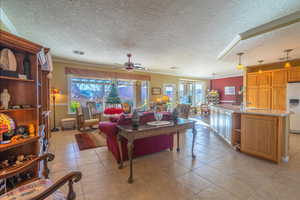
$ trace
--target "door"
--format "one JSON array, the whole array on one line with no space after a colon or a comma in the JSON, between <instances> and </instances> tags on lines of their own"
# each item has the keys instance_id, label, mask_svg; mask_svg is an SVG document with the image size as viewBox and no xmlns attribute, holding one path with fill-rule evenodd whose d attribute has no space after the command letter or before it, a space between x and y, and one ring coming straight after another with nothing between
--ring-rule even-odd
<instances>
[{"instance_id":1,"label":"door","mask_svg":"<svg viewBox=\"0 0 300 200\"><path fill-rule=\"evenodd\" d=\"M272 109L277 110L281 110L285 111L286 109L286 103L287 99L286 94L287 90L285 86L281 86L283 87L273 87L272 90Z\"/></svg>"},{"instance_id":2,"label":"door","mask_svg":"<svg viewBox=\"0 0 300 200\"><path fill-rule=\"evenodd\" d=\"M246 98L247 100L246 105L247 107L251 107L256 108L257 106L258 92L258 88L256 87L248 87L247 89Z\"/></svg>"},{"instance_id":3,"label":"door","mask_svg":"<svg viewBox=\"0 0 300 200\"><path fill-rule=\"evenodd\" d=\"M241 151L247 153L274 161L278 162L278 156L277 152L278 144L278 129L277 131L278 123L278 118L271 116L263 116L247 114L242 114L241 123L242 121L241 128L242 128L241 135Z\"/></svg>"},{"instance_id":4,"label":"door","mask_svg":"<svg viewBox=\"0 0 300 200\"><path fill-rule=\"evenodd\" d=\"M287 82L287 70L283 69L279 70L274 70L272 75L272 86L275 87L281 87L286 86Z\"/></svg>"},{"instance_id":5,"label":"door","mask_svg":"<svg viewBox=\"0 0 300 200\"><path fill-rule=\"evenodd\" d=\"M258 88L258 95L257 100L258 100L257 104L257 108L264 109L271 109L271 88L269 87L261 87L263 88Z\"/></svg>"}]
</instances>

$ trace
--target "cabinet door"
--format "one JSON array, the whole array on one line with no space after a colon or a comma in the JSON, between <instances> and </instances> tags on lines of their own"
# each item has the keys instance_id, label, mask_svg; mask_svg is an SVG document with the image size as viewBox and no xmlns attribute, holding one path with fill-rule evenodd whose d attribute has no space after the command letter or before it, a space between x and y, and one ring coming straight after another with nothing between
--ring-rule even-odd
<instances>
[{"instance_id":1,"label":"cabinet door","mask_svg":"<svg viewBox=\"0 0 300 200\"><path fill-rule=\"evenodd\" d=\"M272 81L272 86L275 87L285 87L287 83L287 70L283 69L281 70L274 70L272 76L273 74Z\"/></svg>"},{"instance_id":2,"label":"cabinet door","mask_svg":"<svg viewBox=\"0 0 300 200\"><path fill-rule=\"evenodd\" d=\"M278 162L278 156L277 152L278 144L277 121L278 121L276 117L268 116L264 116L252 115L242 114L241 148L241 151L247 153L274 161Z\"/></svg>"},{"instance_id":3,"label":"cabinet door","mask_svg":"<svg viewBox=\"0 0 300 200\"><path fill-rule=\"evenodd\" d=\"M288 82L295 82L300 81L300 67L294 67L288 71Z\"/></svg>"},{"instance_id":4,"label":"cabinet door","mask_svg":"<svg viewBox=\"0 0 300 200\"><path fill-rule=\"evenodd\" d=\"M257 85L257 73L248 73L247 76L247 86L250 87L256 87Z\"/></svg>"},{"instance_id":5,"label":"cabinet door","mask_svg":"<svg viewBox=\"0 0 300 200\"><path fill-rule=\"evenodd\" d=\"M246 106L249 107L257 107L257 104L258 100L257 102L258 94L258 88L256 87L247 87L246 100Z\"/></svg>"},{"instance_id":6,"label":"cabinet door","mask_svg":"<svg viewBox=\"0 0 300 200\"><path fill-rule=\"evenodd\" d=\"M272 72L264 72L262 73L258 73L257 78L257 83L258 87L270 87L271 85L272 76Z\"/></svg>"},{"instance_id":7,"label":"cabinet door","mask_svg":"<svg viewBox=\"0 0 300 200\"><path fill-rule=\"evenodd\" d=\"M273 87L272 90L272 109L277 110L286 110L287 99L286 98L286 87L284 86L282 87Z\"/></svg>"},{"instance_id":8,"label":"cabinet door","mask_svg":"<svg viewBox=\"0 0 300 200\"><path fill-rule=\"evenodd\" d=\"M263 88L258 88L258 95L257 100L258 100L257 104L257 108L266 109L271 109L271 88L269 87L265 87L267 88L261 87Z\"/></svg>"}]
</instances>

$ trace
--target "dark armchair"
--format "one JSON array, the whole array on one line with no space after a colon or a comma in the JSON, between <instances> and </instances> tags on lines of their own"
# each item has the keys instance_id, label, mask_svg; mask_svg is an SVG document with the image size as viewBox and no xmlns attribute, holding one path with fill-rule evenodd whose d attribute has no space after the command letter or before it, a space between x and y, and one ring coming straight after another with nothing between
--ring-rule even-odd
<instances>
[{"instance_id":1,"label":"dark armchair","mask_svg":"<svg viewBox=\"0 0 300 200\"><path fill-rule=\"evenodd\" d=\"M75 200L76 198L76 194L73 188L73 184L80 181L82 175L81 172L75 171L76 172L71 172L66 175L54 183L48 179L49 173L48 164L47 166L48 161L52 161L54 158L53 154L48 153L33 159L20 167L8 170L3 173L0 173L0 180L9 178L15 176L35 167L43 160L43 168L44 166L43 175L44 177L37 178L26 184L18 187L0 196L0 199L19 199L42 200L52 195L60 198L58 199ZM66 183L68 183L69 188L67 196L66 196L58 190Z\"/></svg>"}]
</instances>

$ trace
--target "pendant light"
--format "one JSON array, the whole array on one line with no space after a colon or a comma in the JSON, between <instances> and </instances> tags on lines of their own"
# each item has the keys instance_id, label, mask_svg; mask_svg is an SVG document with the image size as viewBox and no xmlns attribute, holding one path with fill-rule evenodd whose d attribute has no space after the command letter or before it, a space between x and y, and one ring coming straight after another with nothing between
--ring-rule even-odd
<instances>
[{"instance_id":1,"label":"pendant light","mask_svg":"<svg viewBox=\"0 0 300 200\"><path fill-rule=\"evenodd\" d=\"M265 60L258 60L259 65L261 65L264 61ZM263 72L260 68L258 71L259 74L262 74Z\"/></svg>"},{"instance_id":2,"label":"pendant light","mask_svg":"<svg viewBox=\"0 0 300 200\"><path fill-rule=\"evenodd\" d=\"M241 60L241 56L245 53L241 52L236 54L239 56L239 62L237 66L236 65L237 70L243 70L244 69L244 65L242 65Z\"/></svg>"},{"instance_id":3,"label":"pendant light","mask_svg":"<svg viewBox=\"0 0 300 200\"><path fill-rule=\"evenodd\" d=\"M286 63L284 65L285 68L290 68L291 67L291 63L289 61L289 53L294 49L287 49L283 51L286 53Z\"/></svg>"}]
</instances>

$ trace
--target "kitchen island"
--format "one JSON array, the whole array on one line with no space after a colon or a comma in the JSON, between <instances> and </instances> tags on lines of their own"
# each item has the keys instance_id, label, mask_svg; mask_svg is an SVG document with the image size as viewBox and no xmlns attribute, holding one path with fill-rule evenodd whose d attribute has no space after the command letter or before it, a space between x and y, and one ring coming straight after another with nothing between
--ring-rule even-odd
<instances>
[{"instance_id":1,"label":"kitchen island","mask_svg":"<svg viewBox=\"0 0 300 200\"><path fill-rule=\"evenodd\" d=\"M238 106L226 105L216 105L210 106L211 116L211 129L223 138L227 142L231 145L237 148L242 152L273 161L277 163L284 161L288 161L288 119L289 113L283 111L256 109L242 109Z\"/></svg>"}]
</instances>

